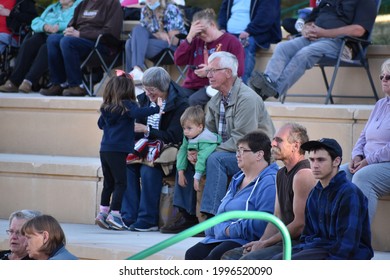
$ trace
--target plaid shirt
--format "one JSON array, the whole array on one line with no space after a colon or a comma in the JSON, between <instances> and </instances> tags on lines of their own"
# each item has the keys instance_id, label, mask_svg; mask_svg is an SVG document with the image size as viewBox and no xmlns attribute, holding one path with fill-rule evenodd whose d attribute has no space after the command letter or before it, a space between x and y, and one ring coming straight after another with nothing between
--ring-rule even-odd
<instances>
[{"instance_id":1,"label":"plaid shirt","mask_svg":"<svg viewBox=\"0 0 390 280\"><path fill-rule=\"evenodd\" d=\"M346 175L344 171L340 171L330 182L324 189L320 182L312 189L307 200L305 214L305 226L300 238L301 244L297 245L296 248L308 249L311 248L324 248L329 250L329 255L328 259L369 259L373 258L373 251L371 247L371 236L370 225L368 215L367 200L361 191L354 184L347 180Z\"/></svg>"},{"instance_id":2,"label":"plaid shirt","mask_svg":"<svg viewBox=\"0 0 390 280\"><path fill-rule=\"evenodd\" d=\"M220 104L220 114L218 130L218 134L221 135L222 141L223 142L224 142L229 139L229 138L226 131L226 125L225 110L229 102L229 101L231 93L230 90L228 94L226 97L222 95L222 96Z\"/></svg>"}]
</instances>

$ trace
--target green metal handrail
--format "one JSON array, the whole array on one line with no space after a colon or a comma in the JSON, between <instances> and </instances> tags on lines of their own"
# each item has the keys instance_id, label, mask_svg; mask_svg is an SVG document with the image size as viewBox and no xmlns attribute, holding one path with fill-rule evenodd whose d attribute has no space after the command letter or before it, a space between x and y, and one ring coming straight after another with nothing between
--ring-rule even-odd
<instances>
[{"instance_id":1,"label":"green metal handrail","mask_svg":"<svg viewBox=\"0 0 390 280\"><path fill-rule=\"evenodd\" d=\"M129 260L141 260L160 251L185 239L201 232L215 225L227 220L240 218L241 219L257 219L264 220L273 224L278 228L282 235L283 241L283 258L286 260L291 260L291 253L292 247L291 242L290 235L287 228L280 219L273 215L265 212L251 211L229 211L221 214L207 220L167 239L134 255L126 259Z\"/></svg>"}]
</instances>

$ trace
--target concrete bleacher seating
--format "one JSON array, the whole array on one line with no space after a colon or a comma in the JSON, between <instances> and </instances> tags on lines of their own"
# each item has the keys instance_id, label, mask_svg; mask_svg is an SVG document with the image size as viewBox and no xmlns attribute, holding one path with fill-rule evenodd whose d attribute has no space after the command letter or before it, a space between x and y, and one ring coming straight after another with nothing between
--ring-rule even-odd
<instances>
[{"instance_id":1,"label":"concrete bleacher seating","mask_svg":"<svg viewBox=\"0 0 390 280\"><path fill-rule=\"evenodd\" d=\"M7 219L12 211L23 208L37 209L53 215L62 223L92 225L99 205L103 177L98 156L101 132L96 125L101 98L76 98L44 97L37 94L0 94L0 115L2 136L0 139L0 219ZM307 127L311 138L333 137L339 140L348 156L373 107L372 105L324 105L293 103L266 102L267 108L277 128L287 121L296 121ZM377 219L373 222L373 244L376 250L389 250L389 226L384 222L390 206L390 198L386 197L379 203ZM123 250L118 254L118 247L111 252L106 248L93 248L89 252L86 246L72 243L70 238L70 246L84 258L107 258L121 258L130 251ZM153 233L153 238L157 240L168 238L167 236ZM157 258L180 258L180 255L163 255ZM5 244L0 242L0 248ZM122 235L127 233L114 233ZM345 161L349 159L346 155Z\"/></svg>"},{"instance_id":2,"label":"concrete bleacher seating","mask_svg":"<svg viewBox=\"0 0 390 280\"><path fill-rule=\"evenodd\" d=\"M138 233L105 231L93 225L99 203L103 177L99 159L99 147L102 134L96 123L99 116L98 110L102 101L101 97L92 98L46 97L35 93L27 94L0 94L0 127L2 134L0 138L0 220L0 250L7 248L5 231L6 220L11 212L23 208L37 209L54 216L63 224L68 238L69 249L81 258L92 259L123 259L170 236L157 233ZM308 98L287 98L285 105L278 102L266 102L267 108L277 128L287 121L296 121L307 127L311 139L326 137L336 138L343 147L344 155L349 155L373 108L373 100L367 105L351 105L351 102L366 104L367 100L335 100L337 104L342 102L347 105L322 105L322 99ZM373 247L379 251L390 251L390 230L387 215L390 210L390 196L379 200L377 216L373 222ZM369 91L367 83L359 70L346 71L342 68L341 81L353 81L353 83L339 83L334 90L351 92L359 91L363 93ZM319 69L313 68L291 89L291 92L311 93L324 92ZM152 257L158 259L183 259L184 250L199 240L194 238ZM370 64L374 77L379 74L379 67L389 51L380 45L369 49ZM264 69L266 63L272 54L273 46L270 50L257 52L257 69ZM174 79L177 74L172 69L171 74ZM379 81L376 88L380 93ZM350 157L344 156L344 163ZM306 103L291 103L291 101L304 102Z\"/></svg>"}]
</instances>

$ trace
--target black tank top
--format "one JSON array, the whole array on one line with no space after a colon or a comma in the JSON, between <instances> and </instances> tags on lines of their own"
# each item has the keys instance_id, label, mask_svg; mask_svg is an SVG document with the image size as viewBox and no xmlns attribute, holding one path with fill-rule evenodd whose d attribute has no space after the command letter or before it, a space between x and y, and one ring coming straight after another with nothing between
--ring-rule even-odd
<instances>
[{"instance_id":1,"label":"black tank top","mask_svg":"<svg viewBox=\"0 0 390 280\"><path fill-rule=\"evenodd\" d=\"M309 168L310 170L310 162L306 159L299 162L288 172L287 171L286 166L278 170L276 181L277 187L277 192L280 209L280 213L282 222L286 225L290 224L294 220L293 203L294 194L293 189L293 179L295 175L298 171L302 169Z\"/></svg>"}]
</instances>

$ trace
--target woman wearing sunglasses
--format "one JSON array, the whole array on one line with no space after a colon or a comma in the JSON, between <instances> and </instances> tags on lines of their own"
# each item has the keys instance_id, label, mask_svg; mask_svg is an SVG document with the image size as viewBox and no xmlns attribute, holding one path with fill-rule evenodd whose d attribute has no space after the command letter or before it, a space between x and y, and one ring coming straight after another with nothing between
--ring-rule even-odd
<instances>
[{"instance_id":1,"label":"woman wearing sunglasses","mask_svg":"<svg viewBox=\"0 0 390 280\"><path fill-rule=\"evenodd\" d=\"M383 92L385 93L385 97L379 100L376 104L352 152L352 158L350 162L341 166L341 169L347 173L347 177L360 188L368 199L368 206L370 222L372 222L376 211L378 199L382 196L390 194L390 58L382 64L380 78Z\"/></svg>"}]
</instances>

